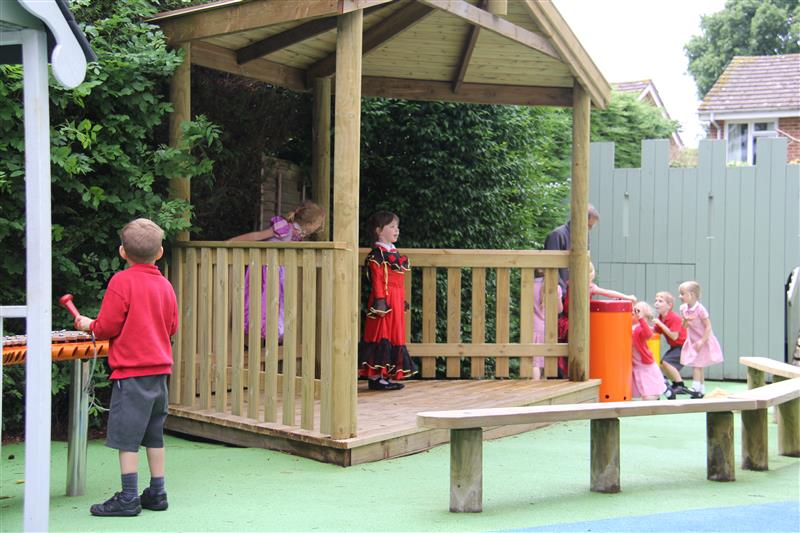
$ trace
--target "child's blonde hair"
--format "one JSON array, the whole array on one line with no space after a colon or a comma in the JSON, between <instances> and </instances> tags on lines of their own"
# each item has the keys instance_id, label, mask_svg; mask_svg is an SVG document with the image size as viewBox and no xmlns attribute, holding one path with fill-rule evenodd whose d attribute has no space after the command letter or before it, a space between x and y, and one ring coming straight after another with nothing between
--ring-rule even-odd
<instances>
[{"instance_id":1,"label":"child's blonde hair","mask_svg":"<svg viewBox=\"0 0 800 533\"><path fill-rule=\"evenodd\" d=\"M671 310L673 308L674 304L674 297L670 292L666 291L660 291L655 294L656 298L660 297L667 303L669 304Z\"/></svg>"},{"instance_id":2,"label":"child's blonde hair","mask_svg":"<svg viewBox=\"0 0 800 533\"><path fill-rule=\"evenodd\" d=\"M654 315L653 310L647 302L643 301L639 301L634 305L634 309L639 309L640 317L648 319L652 319Z\"/></svg>"},{"instance_id":3,"label":"child's blonde hair","mask_svg":"<svg viewBox=\"0 0 800 533\"><path fill-rule=\"evenodd\" d=\"M150 263L154 262L158 255L161 248L164 235L163 230L155 223L151 220L144 218L138 218L125 225L120 232L121 243L127 257L132 263Z\"/></svg>"},{"instance_id":4,"label":"child's blonde hair","mask_svg":"<svg viewBox=\"0 0 800 533\"><path fill-rule=\"evenodd\" d=\"M596 275L596 271L594 265L592 261L589 261L588 270L589 275L590 279L595 277Z\"/></svg>"},{"instance_id":5,"label":"child's blonde hair","mask_svg":"<svg viewBox=\"0 0 800 533\"><path fill-rule=\"evenodd\" d=\"M701 289L699 283L695 281L685 281L679 285L679 292L681 290L693 293L699 301L701 294Z\"/></svg>"},{"instance_id":6,"label":"child's blonde hair","mask_svg":"<svg viewBox=\"0 0 800 533\"><path fill-rule=\"evenodd\" d=\"M325 211L318 205L312 201L306 200L292 212L285 217L287 221L296 223L305 230L308 228L314 228L307 233L314 233L321 228L325 217Z\"/></svg>"}]
</instances>

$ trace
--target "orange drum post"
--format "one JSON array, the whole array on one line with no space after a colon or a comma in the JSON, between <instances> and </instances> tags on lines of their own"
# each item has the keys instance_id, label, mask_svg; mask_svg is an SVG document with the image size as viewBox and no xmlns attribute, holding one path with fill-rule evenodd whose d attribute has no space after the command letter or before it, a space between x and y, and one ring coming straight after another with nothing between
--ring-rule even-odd
<instances>
[{"instance_id":1,"label":"orange drum post","mask_svg":"<svg viewBox=\"0 0 800 533\"><path fill-rule=\"evenodd\" d=\"M654 332L651 338L647 340L647 345L652 353L655 363L655 364L660 365L660 339L661 335Z\"/></svg>"},{"instance_id":2,"label":"orange drum post","mask_svg":"<svg viewBox=\"0 0 800 533\"><path fill-rule=\"evenodd\" d=\"M632 372L632 321L631 317L632 305L630 301L591 300L590 305L590 378L602 380L599 392L599 400L603 402L631 400L632 392L631 376Z\"/></svg>"}]
</instances>

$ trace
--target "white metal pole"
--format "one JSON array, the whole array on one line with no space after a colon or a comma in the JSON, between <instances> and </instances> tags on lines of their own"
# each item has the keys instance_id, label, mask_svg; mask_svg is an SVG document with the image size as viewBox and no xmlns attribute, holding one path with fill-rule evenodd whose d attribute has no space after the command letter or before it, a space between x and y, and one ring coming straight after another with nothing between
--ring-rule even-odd
<instances>
[{"instance_id":1,"label":"white metal pole","mask_svg":"<svg viewBox=\"0 0 800 533\"><path fill-rule=\"evenodd\" d=\"M23 57L26 189L26 288L27 320L26 324L27 344L25 407L25 478L23 527L25 531L47 531L49 523L51 410L51 330L52 326L51 307L52 303L51 258L51 208L48 73L48 58L45 31L28 29L22 31L22 53Z\"/></svg>"}]
</instances>

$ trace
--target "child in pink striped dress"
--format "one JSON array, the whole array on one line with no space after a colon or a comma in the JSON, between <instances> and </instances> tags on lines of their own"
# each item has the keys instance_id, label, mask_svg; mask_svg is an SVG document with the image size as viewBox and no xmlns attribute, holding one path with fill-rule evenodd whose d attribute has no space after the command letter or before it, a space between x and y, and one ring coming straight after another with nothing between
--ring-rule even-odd
<instances>
[{"instance_id":1,"label":"child in pink striped dress","mask_svg":"<svg viewBox=\"0 0 800 533\"><path fill-rule=\"evenodd\" d=\"M666 387L660 370L647 344L647 340L651 338L653 333L647 321L653 318L653 313L649 306L646 302L640 301L633 306L632 313L632 321L633 325L632 336L632 394L634 398L639 397L643 400L657 400Z\"/></svg>"}]
</instances>

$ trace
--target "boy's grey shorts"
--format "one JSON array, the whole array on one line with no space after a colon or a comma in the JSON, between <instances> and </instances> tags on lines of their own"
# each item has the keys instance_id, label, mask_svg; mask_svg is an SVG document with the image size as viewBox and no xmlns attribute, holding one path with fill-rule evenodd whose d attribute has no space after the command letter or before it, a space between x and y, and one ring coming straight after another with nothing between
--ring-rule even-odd
<instances>
[{"instance_id":1,"label":"boy's grey shorts","mask_svg":"<svg viewBox=\"0 0 800 533\"><path fill-rule=\"evenodd\" d=\"M670 348L664 355L662 359L663 362L667 362L677 370L680 372L684 365L680 364L681 352L681 346L676 346Z\"/></svg>"},{"instance_id":2,"label":"boy's grey shorts","mask_svg":"<svg viewBox=\"0 0 800 533\"><path fill-rule=\"evenodd\" d=\"M167 375L154 375L112 380L113 390L107 428L107 446L122 451L137 452L140 446L151 448L163 448L163 428L168 406L167 385Z\"/></svg>"}]
</instances>

